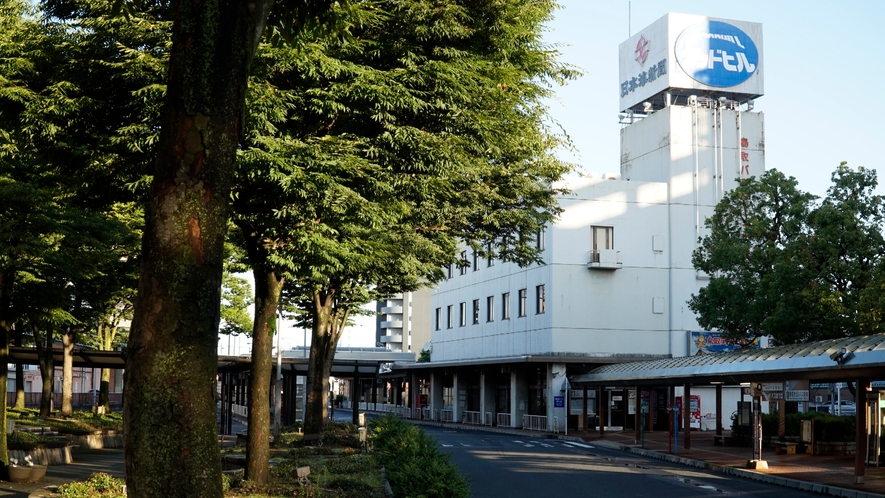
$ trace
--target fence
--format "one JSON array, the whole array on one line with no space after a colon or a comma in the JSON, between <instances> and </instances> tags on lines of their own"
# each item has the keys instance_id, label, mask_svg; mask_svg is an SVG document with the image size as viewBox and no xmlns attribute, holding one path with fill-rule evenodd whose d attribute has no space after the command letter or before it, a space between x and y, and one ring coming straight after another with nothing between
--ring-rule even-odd
<instances>
[{"instance_id":1,"label":"fence","mask_svg":"<svg viewBox=\"0 0 885 498\"><path fill-rule=\"evenodd\" d=\"M496 413L497 423L497 427L512 427L512 421L511 423L512 418L510 413Z\"/></svg>"},{"instance_id":2,"label":"fence","mask_svg":"<svg viewBox=\"0 0 885 498\"><path fill-rule=\"evenodd\" d=\"M453 422L454 420L454 410L452 409L443 409L441 410L440 411L440 416L439 420L442 422Z\"/></svg>"},{"instance_id":3,"label":"fence","mask_svg":"<svg viewBox=\"0 0 885 498\"><path fill-rule=\"evenodd\" d=\"M93 393L72 393L71 401L72 405L75 409L81 409L93 406L98 404L99 393L95 392ZM42 393L38 392L24 392L25 406L29 408L36 408L40 407L42 397ZM122 393L108 393L111 409L121 409L123 404ZM62 393L52 393L52 400L53 406L57 408L62 406ZM7 392L7 406L11 407L15 404L17 392Z\"/></svg>"},{"instance_id":4,"label":"fence","mask_svg":"<svg viewBox=\"0 0 885 498\"><path fill-rule=\"evenodd\" d=\"M530 430L547 431L547 417L538 415L523 415L523 429Z\"/></svg>"},{"instance_id":5,"label":"fence","mask_svg":"<svg viewBox=\"0 0 885 498\"><path fill-rule=\"evenodd\" d=\"M462 417L462 423L474 425L481 425L482 421L482 416L481 412L477 411L468 411L464 410Z\"/></svg>"}]
</instances>

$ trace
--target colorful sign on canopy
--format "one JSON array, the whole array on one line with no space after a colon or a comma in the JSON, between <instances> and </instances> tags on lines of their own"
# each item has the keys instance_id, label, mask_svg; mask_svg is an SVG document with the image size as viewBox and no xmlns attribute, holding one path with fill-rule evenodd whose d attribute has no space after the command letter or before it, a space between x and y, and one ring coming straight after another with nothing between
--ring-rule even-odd
<instances>
[{"instance_id":1,"label":"colorful sign on canopy","mask_svg":"<svg viewBox=\"0 0 885 498\"><path fill-rule=\"evenodd\" d=\"M726 340L723 336L721 332L697 331L691 332L691 355L715 353L725 351L733 351L750 348L751 349L758 349L760 346L758 337L751 341L736 342Z\"/></svg>"}]
</instances>

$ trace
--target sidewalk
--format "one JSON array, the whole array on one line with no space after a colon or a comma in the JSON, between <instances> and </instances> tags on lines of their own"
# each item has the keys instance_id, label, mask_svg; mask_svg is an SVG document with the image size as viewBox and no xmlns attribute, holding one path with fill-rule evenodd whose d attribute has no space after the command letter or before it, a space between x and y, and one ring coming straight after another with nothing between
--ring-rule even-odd
<instances>
[{"instance_id":1,"label":"sidewalk","mask_svg":"<svg viewBox=\"0 0 885 498\"><path fill-rule=\"evenodd\" d=\"M125 475L124 455L122 447L96 450L79 450L72 453L74 463L63 465L50 465L47 469L45 478L37 483L13 483L6 481L0 481L0 498L39 498L52 496L57 487L68 482L87 480L93 473L102 472L121 478Z\"/></svg>"},{"instance_id":2,"label":"sidewalk","mask_svg":"<svg viewBox=\"0 0 885 498\"><path fill-rule=\"evenodd\" d=\"M687 451L682 448L685 439L680 437L678 455L669 454L669 433L658 431L645 434L644 444L635 444L635 433L631 430L623 432L606 432L603 439L597 433L589 434L577 433L578 437L589 444L611 447L654 458L662 459L791 487L814 491L833 496L868 498L885 496L885 467L865 467L864 484L854 484L855 456L829 456L800 454L788 455L775 453L774 449L762 448L762 459L768 463L768 470L752 470L746 468L747 461L752 459L752 447L714 446L714 431L691 431L691 448Z\"/></svg>"}]
</instances>

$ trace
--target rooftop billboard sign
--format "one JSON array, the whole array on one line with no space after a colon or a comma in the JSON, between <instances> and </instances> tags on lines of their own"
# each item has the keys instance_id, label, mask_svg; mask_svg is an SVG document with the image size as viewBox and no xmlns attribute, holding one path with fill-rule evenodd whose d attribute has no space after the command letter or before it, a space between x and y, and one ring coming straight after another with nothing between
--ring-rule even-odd
<instances>
[{"instance_id":1,"label":"rooftop billboard sign","mask_svg":"<svg viewBox=\"0 0 885 498\"><path fill-rule=\"evenodd\" d=\"M675 98L692 94L716 97L723 96L740 101L762 96L763 87L762 24L711 18L703 16L670 13L622 43L619 48L619 83L620 109L625 110L638 107L644 102L657 101L655 108L661 107L664 94L671 93Z\"/></svg>"}]
</instances>

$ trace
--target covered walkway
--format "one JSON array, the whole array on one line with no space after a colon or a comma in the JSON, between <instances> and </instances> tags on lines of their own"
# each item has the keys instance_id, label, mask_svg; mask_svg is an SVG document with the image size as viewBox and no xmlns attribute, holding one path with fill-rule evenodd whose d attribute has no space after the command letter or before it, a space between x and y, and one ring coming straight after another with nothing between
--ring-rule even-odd
<instances>
[{"instance_id":1,"label":"covered walkway","mask_svg":"<svg viewBox=\"0 0 885 498\"><path fill-rule=\"evenodd\" d=\"M602 366L572 379L572 385L587 388L599 388L602 394L606 386L628 386L636 388L669 389L669 399L674 400L675 386L682 386L684 399L688 399L692 386L711 385L716 386L716 426L714 436L723 437L721 395L722 384L745 384L757 411L764 386L786 381L794 381L857 382L856 429L853 484L864 484L866 464L879 466L879 444L883 419L878 394L871 391L871 380L885 379L885 333L875 335L769 348ZM641 417L640 396L636 396L634 443L640 440ZM752 461L761 460L761 430L754 436ZM692 430L682 431L682 449L687 452L693 451ZM690 427L690 410L682 410L683 426ZM779 413L783 419L786 410L783 403L786 398L781 396ZM794 396L794 400L808 402L806 389L805 400L797 399L801 394ZM599 437L605 437L602 422Z\"/></svg>"}]
</instances>

